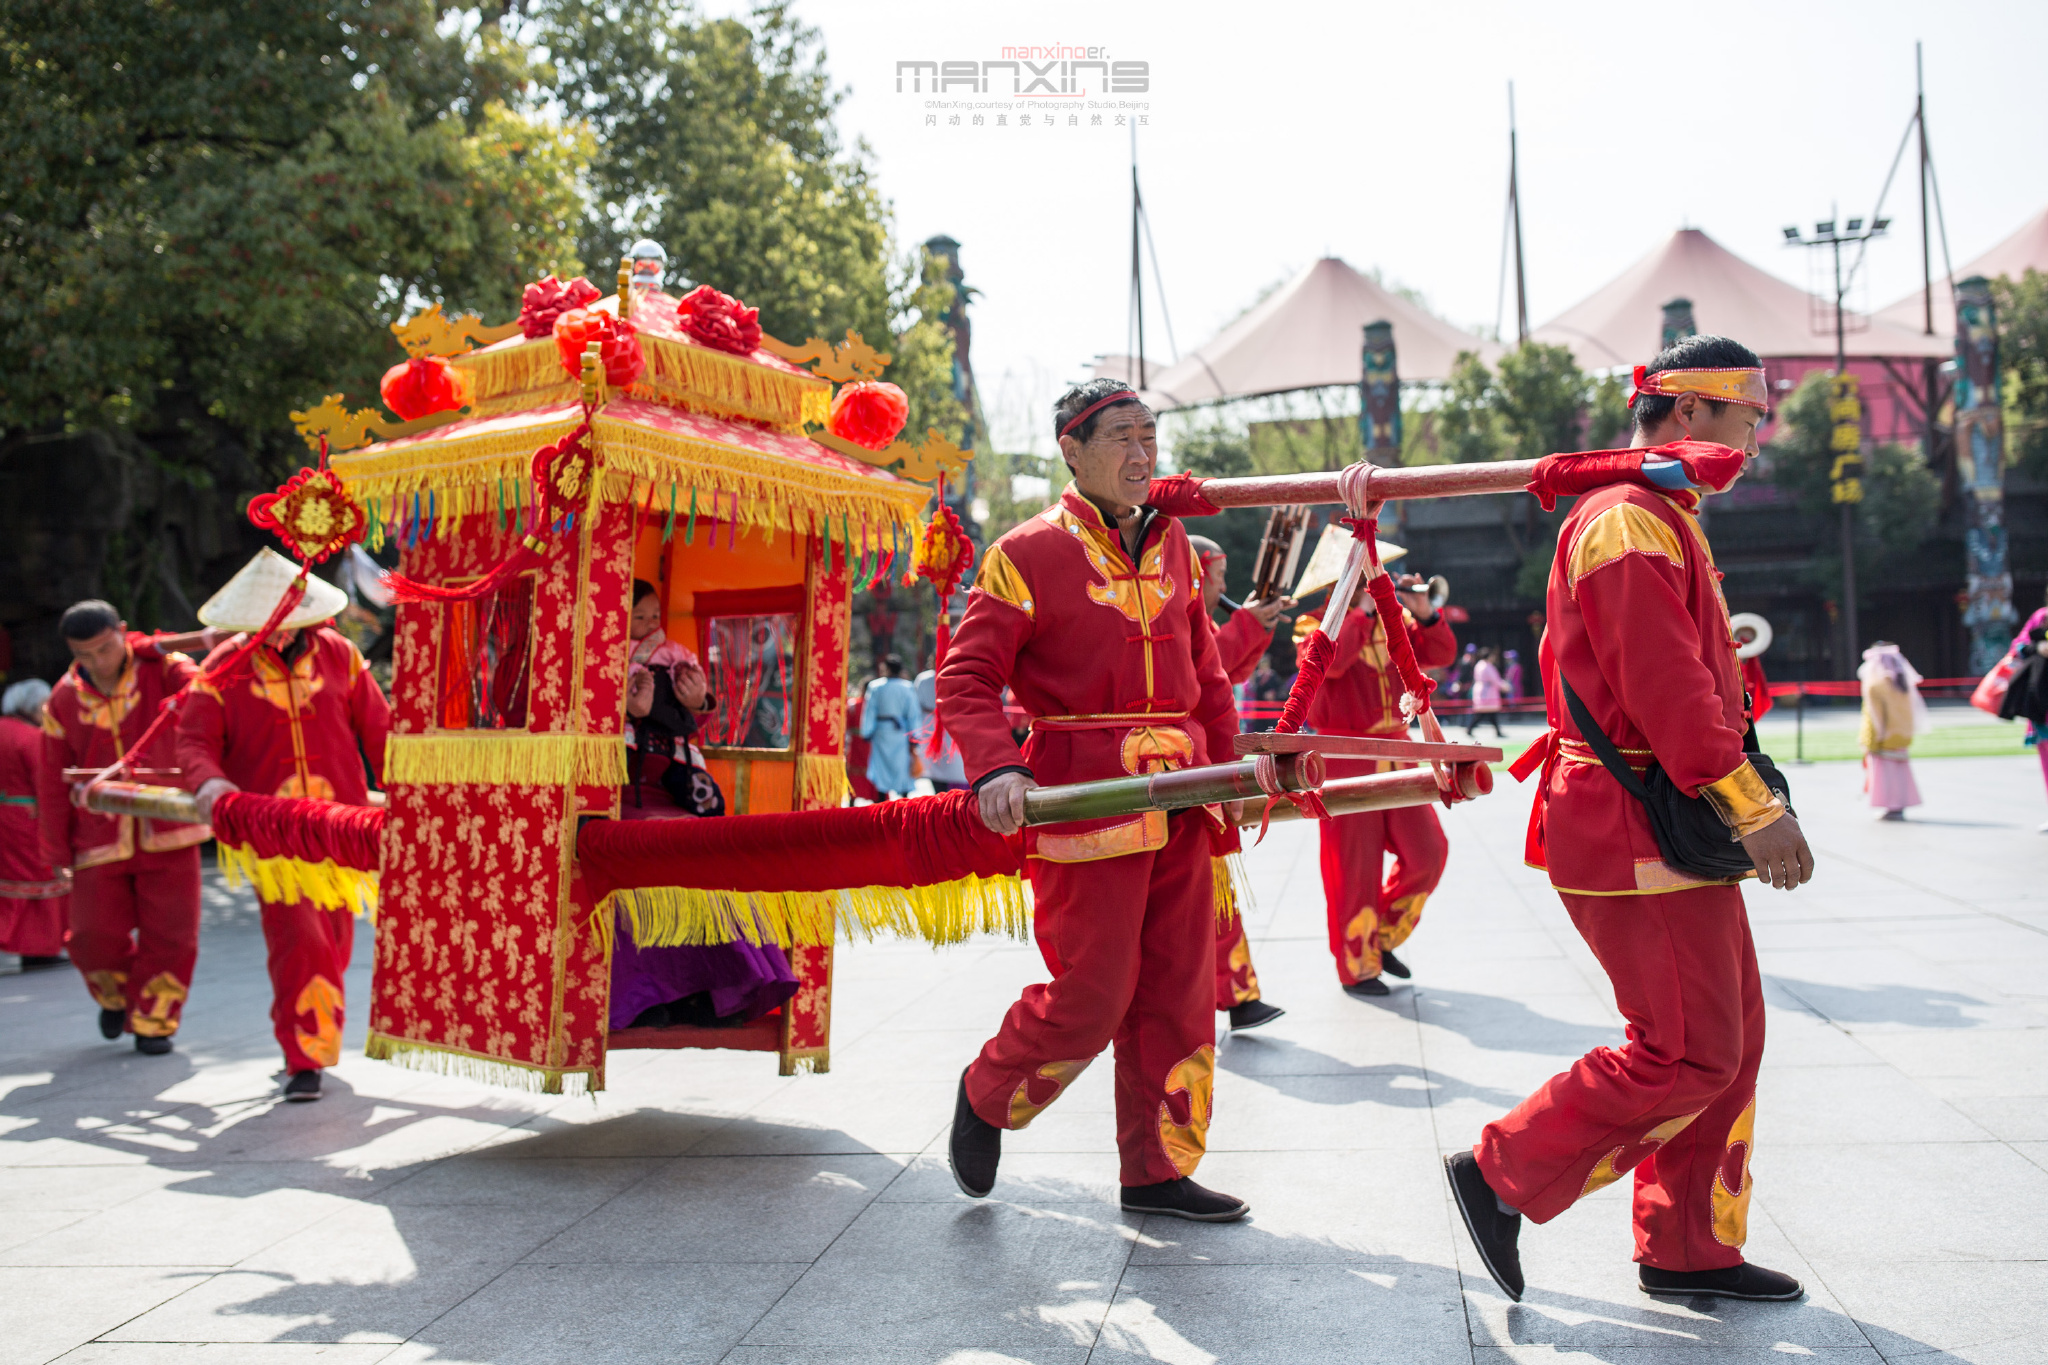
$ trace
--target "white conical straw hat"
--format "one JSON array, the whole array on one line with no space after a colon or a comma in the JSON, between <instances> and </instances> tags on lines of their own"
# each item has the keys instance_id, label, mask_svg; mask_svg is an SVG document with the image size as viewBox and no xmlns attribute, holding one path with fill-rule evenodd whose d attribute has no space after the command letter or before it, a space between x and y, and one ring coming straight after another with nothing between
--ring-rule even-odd
<instances>
[{"instance_id":1,"label":"white conical straw hat","mask_svg":"<svg viewBox=\"0 0 2048 1365\"><path fill-rule=\"evenodd\" d=\"M251 631L261 629L299 572L297 565L273 550L264 548L197 611L201 624L222 630ZM316 575L310 575L305 596L278 628L289 629L319 624L333 617L348 603L344 591Z\"/></svg>"},{"instance_id":2,"label":"white conical straw hat","mask_svg":"<svg viewBox=\"0 0 2048 1365\"><path fill-rule=\"evenodd\" d=\"M1298 600L1309 594L1334 585L1339 579L1355 538L1348 528L1333 522L1326 526L1291 595ZM1407 553L1405 548L1382 540L1376 542L1380 563L1385 564Z\"/></svg>"}]
</instances>

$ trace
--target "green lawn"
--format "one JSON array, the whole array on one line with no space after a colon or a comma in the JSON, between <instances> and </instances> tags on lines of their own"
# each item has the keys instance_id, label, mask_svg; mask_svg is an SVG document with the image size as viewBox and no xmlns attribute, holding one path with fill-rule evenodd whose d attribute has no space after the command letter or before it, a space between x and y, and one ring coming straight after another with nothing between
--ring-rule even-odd
<instances>
[{"instance_id":1,"label":"green lawn","mask_svg":"<svg viewBox=\"0 0 2048 1365\"><path fill-rule=\"evenodd\" d=\"M2034 752L2023 745L2024 723L1989 721L1958 725L1936 725L1931 732L1915 741L1910 756L1914 760L1957 757L2024 756L2031 759ZM1806 761L1860 761L1856 727L1828 718L1806 725L1802 752ZM1794 761L1801 751L1791 727L1773 724L1768 727L1762 737L1764 749L1779 763ZM1536 737L1536 733L1523 728L1516 736L1498 744L1504 751L1507 762L1512 762ZM1493 765L1497 772L1505 767L1505 763Z\"/></svg>"}]
</instances>

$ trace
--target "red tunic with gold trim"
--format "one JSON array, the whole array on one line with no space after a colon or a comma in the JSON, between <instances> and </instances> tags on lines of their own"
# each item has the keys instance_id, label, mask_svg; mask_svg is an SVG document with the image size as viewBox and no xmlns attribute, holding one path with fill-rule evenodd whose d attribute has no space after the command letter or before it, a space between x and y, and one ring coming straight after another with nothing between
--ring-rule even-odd
<instances>
[{"instance_id":1,"label":"red tunic with gold trim","mask_svg":"<svg viewBox=\"0 0 2048 1365\"><path fill-rule=\"evenodd\" d=\"M52 865L74 868L69 953L101 1009L124 1011L129 1032L166 1037L177 1029L196 961L200 906L199 844L211 836L208 827L89 812L72 806L65 768L105 768L129 748L198 671L183 653L162 653L144 634L128 634L129 661L111 694L102 694L76 662L56 685L46 706L37 809L43 856ZM132 762L141 781L160 784L176 783L175 734L170 721Z\"/></svg>"},{"instance_id":2,"label":"red tunic with gold trim","mask_svg":"<svg viewBox=\"0 0 2048 1365\"><path fill-rule=\"evenodd\" d=\"M243 790L276 796L332 800L353 805L369 804L364 758L381 779L390 721L389 703L353 643L325 626L307 629L284 656L267 644L216 685L197 684L180 717L178 747L185 784L195 791L210 779L225 778ZM272 1022L289 1071L315 1070L337 1064L345 1013L344 980L352 952L353 919L347 910L321 910L309 901L281 905L265 901L261 907L273 991ZM238 635L218 646L208 665L239 647L245 637Z\"/></svg>"},{"instance_id":3,"label":"red tunic with gold trim","mask_svg":"<svg viewBox=\"0 0 2048 1365\"><path fill-rule=\"evenodd\" d=\"M1097 509L1071 487L1055 505L1008 533L986 552L937 686L941 716L975 782L1008 767L1027 769L1045 784L1125 776L1227 758L1237 729L1234 702L1219 663L1192 550L1178 521L1154 514L1143 529L1135 564ZM1214 1074L1212 820L1206 811L1102 819L1025 831L1026 866L1035 894L1034 932L1053 980L1027 987L966 1075L967 1096L978 1114L993 1125L1021 1129L1114 1039L1121 1183L1140 1187L1192 1174L1204 1153ZM1021 752L1002 710L1005 686L1035 721Z\"/></svg>"},{"instance_id":4,"label":"red tunic with gold trim","mask_svg":"<svg viewBox=\"0 0 2048 1365\"><path fill-rule=\"evenodd\" d=\"M1219 657L1226 678L1234 686L1248 681L1271 644L1274 627L1262 624L1254 612L1238 607L1224 625L1216 628L1216 640Z\"/></svg>"},{"instance_id":5,"label":"red tunic with gold trim","mask_svg":"<svg viewBox=\"0 0 2048 1365\"><path fill-rule=\"evenodd\" d=\"M40 853L37 773L41 765L43 742L39 727L17 716L0 716L0 951L32 956L54 956L62 952L68 931L69 885Z\"/></svg>"},{"instance_id":6,"label":"red tunic with gold trim","mask_svg":"<svg viewBox=\"0 0 2048 1365\"><path fill-rule=\"evenodd\" d=\"M1529 827L1527 857L1559 890L1600 896L1654 893L1711 884L1678 872L1664 864L1642 806L1605 772L1573 722L1557 681L1560 668L1597 722L1626 757L1646 765L1652 752L1668 776L1687 794L1701 793L1724 809L1755 810L1755 794L1739 791L1739 774L1751 773L1744 752L1744 688L1718 572L1687 492L1667 494L1632 484L1611 484L1582 496L1561 527L1547 604L1548 628L1540 651L1550 731L1532 760L1546 763ZM1546 837L1546 830L1570 831L1569 837Z\"/></svg>"},{"instance_id":7,"label":"red tunic with gold trim","mask_svg":"<svg viewBox=\"0 0 2048 1365\"><path fill-rule=\"evenodd\" d=\"M1743 896L1735 881L1700 881L1664 864L1642 808L1586 747L1563 699L1560 672L1618 748L1645 767L1653 757L1683 791L1708 799L1738 836L1761 828L1784 813L1743 754L1743 687L1719 577L1695 514L1697 494L1615 482L1584 492L1561 527L1547 598L1549 624L1541 653L1551 731L1515 768L1519 776L1544 763L1529 833L1528 860L1547 871L1576 927L1610 978L1629 1036L1621 1049L1596 1048L1484 1130L1474 1154L1497 1196L1540 1223L1633 1170L1636 1260L1666 1271L1725 1269L1742 1263L1765 1011Z\"/></svg>"},{"instance_id":8,"label":"red tunic with gold trim","mask_svg":"<svg viewBox=\"0 0 2048 1365\"><path fill-rule=\"evenodd\" d=\"M1382 954L1403 944L1415 931L1427 899L1444 875L1449 846L1433 807L1419 806L1341 816L1319 822L1319 841L1329 943L1340 983L1347 985L1381 975ZM1409 726L1400 709L1402 687L1376 616L1353 608L1339 631L1326 681L1308 710L1308 722L1321 733L1405 737ZM1423 626L1404 610L1401 617L1420 668L1444 667L1456 659L1457 641L1442 613ZM1406 766L1386 761L1331 759L1331 777L1349 777ZM1317 618L1309 616L1297 623L1298 634L1316 628Z\"/></svg>"}]
</instances>

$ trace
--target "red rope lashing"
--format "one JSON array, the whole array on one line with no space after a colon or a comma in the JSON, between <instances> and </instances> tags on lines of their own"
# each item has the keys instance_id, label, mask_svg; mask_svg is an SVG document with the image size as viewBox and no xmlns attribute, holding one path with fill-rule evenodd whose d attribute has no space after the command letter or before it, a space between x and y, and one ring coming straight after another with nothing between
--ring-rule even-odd
<instances>
[{"instance_id":1,"label":"red rope lashing","mask_svg":"<svg viewBox=\"0 0 2048 1365\"><path fill-rule=\"evenodd\" d=\"M1415 658L1407 630L1401 627L1404 613L1390 575L1378 574L1369 579L1367 585L1375 603L1387 642L1390 658L1401 680L1404 692L1416 700L1417 713L1429 709L1429 698L1435 687L1435 681L1423 674Z\"/></svg>"},{"instance_id":2,"label":"red rope lashing","mask_svg":"<svg viewBox=\"0 0 2048 1365\"><path fill-rule=\"evenodd\" d=\"M1304 723L1306 712L1320 687L1334 654L1334 640L1328 635L1316 630L1301 646L1297 655L1298 672L1275 728L1276 733L1297 734Z\"/></svg>"},{"instance_id":3,"label":"red rope lashing","mask_svg":"<svg viewBox=\"0 0 2048 1365\"><path fill-rule=\"evenodd\" d=\"M290 858L309 863L332 862L339 866L366 872L379 872L381 861L381 837L386 817L385 810L327 801L270 797L255 793L236 791L222 794L214 804L211 821L217 840L225 844L248 848L261 858Z\"/></svg>"}]
</instances>

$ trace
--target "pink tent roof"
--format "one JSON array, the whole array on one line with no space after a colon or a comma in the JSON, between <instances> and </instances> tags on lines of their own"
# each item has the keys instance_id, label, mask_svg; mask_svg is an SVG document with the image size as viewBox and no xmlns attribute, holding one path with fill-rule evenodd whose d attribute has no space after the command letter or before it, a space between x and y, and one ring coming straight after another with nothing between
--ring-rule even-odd
<instances>
[{"instance_id":1,"label":"pink tent roof","mask_svg":"<svg viewBox=\"0 0 2048 1365\"><path fill-rule=\"evenodd\" d=\"M1832 327L1816 332L1815 322L1827 317L1808 293L1742 260L1697 229L1681 229L1607 285L1532 333L1535 340L1567 346L1586 369L1607 369L1647 362L1660 348L1663 305L1675 298L1691 299L1697 331L1736 339L1764 358L1831 356L1835 350ZM1849 357L1912 357L1951 354L1950 344L1891 323L1850 313L1846 347Z\"/></svg>"},{"instance_id":2,"label":"pink tent roof","mask_svg":"<svg viewBox=\"0 0 2048 1365\"><path fill-rule=\"evenodd\" d=\"M2015 232L1979 256L1954 268L1954 277L1958 282L1976 275L1994 278L2004 275L2018 279L2028 268L2048 272L2048 208L2044 208ZM1879 318L1920 333L1926 323L1922 292L1918 287L1904 297L1875 314ZM1955 308L1947 280L1938 275L1933 282L1934 305L1933 324L1937 335L1952 338L1955 325Z\"/></svg>"},{"instance_id":3,"label":"pink tent roof","mask_svg":"<svg viewBox=\"0 0 2048 1365\"><path fill-rule=\"evenodd\" d=\"M1363 326L1380 319L1392 323L1400 379L1441 380L1447 378L1459 351L1478 351L1490 364L1501 354L1500 346L1460 329L1386 289L1337 258L1325 258L1311 264L1189 356L1149 377L1148 393L1165 409L1334 385L1357 384L1362 377Z\"/></svg>"}]
</instances>

